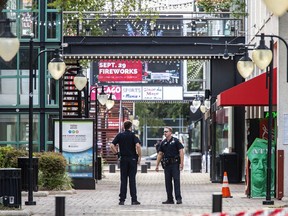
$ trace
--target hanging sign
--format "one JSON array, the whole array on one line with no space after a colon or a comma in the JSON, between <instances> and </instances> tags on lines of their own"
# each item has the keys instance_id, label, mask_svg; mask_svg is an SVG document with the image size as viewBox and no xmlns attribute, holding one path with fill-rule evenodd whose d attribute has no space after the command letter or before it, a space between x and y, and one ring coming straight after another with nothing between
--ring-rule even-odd
<instances>
[{"instance_id":1,"label":"hanging sign","mask_svg":"<svg viewBox=\"0 0 288 216\"><path fill-rule=\"evenodd\" d=\"M123 86L122 89L122 100L141 100L142 98L142 87L137 86L133 87L134 86L128 86L130 87Z\"/></svg>"},{"instance_id":2,"label":"hanging sign","mask_svg":"<svg viewBox=\"0 0 288 216\"><path fill-rule=\"evenodd\" d=\"M121 100L121 86L104 86L104 92L109 95L112 93L112 99L115 100ZM101 94L102 88L101 86L96 87L98 86L91 86L90 89L90 97L92 101L95 101L96 92L96 88L99 96L100 92Z\"/></svg>"},{"instance_id":3,"label":"hanging sign","mask_svg":"<svg viewBox=\"0 0 288 216\"><path fill-rule=\"evenodd\" d=\"M162 100L163 96L162 98L162 87L156 87L150 86L152 87L143 87L143 100Z\"/></svg>"}]
</instances>

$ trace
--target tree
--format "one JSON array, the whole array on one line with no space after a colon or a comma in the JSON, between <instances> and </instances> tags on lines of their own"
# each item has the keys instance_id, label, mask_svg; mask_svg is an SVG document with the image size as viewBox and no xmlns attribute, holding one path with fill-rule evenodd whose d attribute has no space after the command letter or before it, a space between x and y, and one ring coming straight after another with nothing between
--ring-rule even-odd
<instances>
[{"instance_id":1,"label":"tree","mask_svg":"<svg viewBox=\"0 0 288 216\"><path fill-rule=\"evenodd\" d=\"M0 12L4 9L6 5L8 0L1 0L0 3Z\"/></svg>"},{"instance_id":2,"label":"tree","mask_svg":"<svg viewBox=\"0 0 288 216\"><path fill-rule=\"evenodd\" d=\"M56 0L49 4L49 6L59 9L59 11L74 12L72 13L65 13L63 31L64 29L64 34L75 34L75 32L71 32L71 29L79 24L77 22L82 23L85 18L84 29L88 19L88 25L93 27L91 35L99 36L103 34L102 30L99 28L97 28L99 19L105 14L106 19L124 18L134 13L136 21L144 17L154 20L157 16L155 11L151 10L149 7L149 0L92 0L81 0L83 1L75 0Z\"/></svg>"},{"instance_id":3,"label":"tree","mask_svg":"<svg viewBox=\"0 0 288 216\"><path fill-rule=\"evenodd\" d=\"M137 102L135 106L135 113L139 118L140 123L139 125L140 129L143 125L160 126L166 125L165 124L162 118L171 118L175 119L181 117L183 117L185 121L185 124L188 124L189 114L190 110L189 109L189 104L187 103L178 102L172 103L141 103ZM152 131L156 134L158 132L158 128L156 128Z\"/></svg>"}]
</instances>

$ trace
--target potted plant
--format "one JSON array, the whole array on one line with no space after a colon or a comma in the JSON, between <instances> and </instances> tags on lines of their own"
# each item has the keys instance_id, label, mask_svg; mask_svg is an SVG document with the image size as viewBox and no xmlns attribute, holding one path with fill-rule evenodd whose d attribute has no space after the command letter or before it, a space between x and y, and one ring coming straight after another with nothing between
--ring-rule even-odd
<instances>
[{"instance_id":1,"label":"potted plant","mask_svg":"<svg viewBox=\"0 0 288 216\"><path fill-rule=\"evenodd\" d=\"M196 2L197 6L203 9L205 13L206 12L211 13L220 11L224 10L226 11L230 9L231 5L231 4L233 0L197 0Z\"/></svg>"},{"instance_id":2,"label":"potted plant","mask_svg":"<svg viewBox=\"0 0 288 216\"><path fill-rule=\"evenodd\" d=\"M203 9L203 11L208 13L223 12L231 11L231 13L234 17L238 18L242 16L246 16L247 14L245 10L246 9L246 5L244 0L196 0L196 3L199 8Z\"/></svg>"}]
</instances>

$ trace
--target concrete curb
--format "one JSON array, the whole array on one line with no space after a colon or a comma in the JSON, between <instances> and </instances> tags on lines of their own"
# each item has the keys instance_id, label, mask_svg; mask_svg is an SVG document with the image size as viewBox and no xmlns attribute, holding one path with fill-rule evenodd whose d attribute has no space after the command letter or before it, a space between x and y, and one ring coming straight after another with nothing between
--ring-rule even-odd
<instances>
[{"instance_id":1,"label":"concrete curb","mask_svg":"<svg viewBox=\"0 0 288 216\"><path fill-rule=\"evenodd\" d=\"M26 210L1 210L0 213L1 216L28 216L32 215L32 212L28 210L24 209Z\"/></svg>"}]
</instances>

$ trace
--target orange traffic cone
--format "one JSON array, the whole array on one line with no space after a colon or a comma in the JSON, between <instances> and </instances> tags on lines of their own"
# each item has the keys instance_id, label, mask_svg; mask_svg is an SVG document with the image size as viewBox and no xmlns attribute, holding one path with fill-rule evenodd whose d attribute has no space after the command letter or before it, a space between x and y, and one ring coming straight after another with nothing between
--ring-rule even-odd
<instances>
[{"instance_id":1,"label":"orange traffic cone","mask_svg":"<svg viewBox=\"0 0 288 216\"><path fill-rule=\"evenodd\" d=\"M222 198L232 198L229 187L228 182L227 172L224 172L222 187Z\"/></svg>"}]
</instances>

